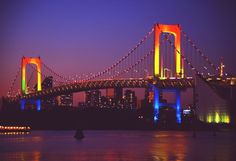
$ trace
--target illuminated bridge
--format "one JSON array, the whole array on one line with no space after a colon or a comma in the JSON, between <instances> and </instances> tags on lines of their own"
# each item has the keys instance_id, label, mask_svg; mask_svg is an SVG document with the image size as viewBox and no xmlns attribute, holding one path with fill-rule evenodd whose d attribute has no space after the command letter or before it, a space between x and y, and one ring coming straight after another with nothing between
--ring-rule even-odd
<instances>
[{"instance_id":1,"label":"illuminated bridge","mask_svg":"<svg viewBox=\"0 0 236 161\"><path fill-rule=\"evenodd\" d=\"M69 93L78 92L97 89L103 89L120 87L123 88L148 88L149 84L154 80L136 79L121 79L119 80L102 80L94 81L82 82L70 84L68 84L47 89L41 91L37 91L33 93L30 93L26 95L21 95L18 97L14 97L15 101L23 99L32 99L43 98L52 96L56 96ZM168 89L177 88L182 89L191 88L195 85L192 78L187 78L185 79L177 79L159 80L156 84L157 87L161 89Z\"/></svg>"},{"instance_id":2,"label":"illuminated bridge","mask_svg":"<svg viewBox=\"0 0 236 161\"><path fill-rule=\"evenodd\" d=\"M35 58L27 57L23 57L21 64L7 94L7 101L15 103L18 102L23 110L25 103L29 100L35 100L37 109L40 110L40 100L46 98L76 92L98 89L104 89L120 87L121 88L144 88L149 89L152 96L151 101L153 102L154 114L153 118L155 123L159 121L159 110L164 104L160 99L161 92L170 91L175 93L176 101L173 106L176 112L176 122L181 124L181 91L191 88L195 88L197 84L195 80L200 78L204 82L215 92L224 99L231 103L235 94L236 78L224 72L224 64L215 65L207 56L181 28L180 25L155 24L153 28L123 57L107 68L96 73L80 74L67 77L60 74L44 63L40 57ZM48 89L42 89L42 77L46 78L53 75L53 87ZM37 73L37 85L33 87L30 86L32 78ZM21 89L16 89L17 79L21 72ZM26 75L26 67L28 63L31 68L31 75ZM197 102L193 102L195 108Z\"/></svg>"}]
</instances>

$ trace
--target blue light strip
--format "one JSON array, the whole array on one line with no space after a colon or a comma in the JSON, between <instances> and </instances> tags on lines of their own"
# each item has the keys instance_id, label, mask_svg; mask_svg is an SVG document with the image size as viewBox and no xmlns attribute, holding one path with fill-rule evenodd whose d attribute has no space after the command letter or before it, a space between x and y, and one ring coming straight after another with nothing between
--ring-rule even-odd
<instances>
[{"instance_id":1,"label":"blue light strip","mask_svg":"<svg viewBox=\"0 0 236 161\"><path fill-rule=\"evenodd\" d=\"M37 100L36 101L36 105L37 111L40 111L41 109L41 100L39 99Z\"/></svg>"},{"instance_id":2,"label":"blue light strip","mask_svg":"<svg viewBox=\"0 0 236 161\"><path fill-rule=\"evenodd\" d=\"M180 90L176 90L176 120L179 125L181 122L181 113L180 104L181 106L180 101Z\"/></svg>"},{"instance_id":3,"label":"blue light strip","mask_svg":"<svg viewBox=\"0 0 236 161\"><path fill-rule=\"evenodd\" d=\"M21 101L20 99L21 109L22 110L26 109L25 108L25 100L23 98Z\"/></svg>"},{"instance_id":4,"label":"blue light strip","mask_svg":"<svg viewBox=\"0 0 236 161\"><path fill-rule=\"evenodd\" d=\"M28 102L33 103L37 104L36 105L36 110L39 111L41 110L41 100L39 99L35 100L37 101L33 100L28 100ZM26 101L27 100L23 99L21 101L20 99L20 104L21 110L24 110L25 109L25 105Z\"/></svg>"},{"instance_id":5,"label":"blue light strip","mask_svg":"<svg viewBox=\"0 0 236 161\"><path fill-rule=\"evenodd\" d=\"M158 88L154 86L154 122L157 123L159 117L158 117L160 105L159 102L159 93Z\"/></svg>"}]
</instances>

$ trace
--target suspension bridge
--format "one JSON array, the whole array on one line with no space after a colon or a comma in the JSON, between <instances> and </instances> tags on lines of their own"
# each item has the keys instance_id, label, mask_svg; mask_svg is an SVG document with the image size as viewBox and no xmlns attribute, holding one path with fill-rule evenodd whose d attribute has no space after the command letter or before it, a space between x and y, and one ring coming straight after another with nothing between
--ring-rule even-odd
<instances>
[{"instance_id":1,"label":"suspension bridge","mask_svg":"<svg viewBox=\"0 0 236 161\"><path fill-rule=\"evenodd\" d=\"M232 100L235 96L236 78L224 71L224 64L216 65L195 43L186 32L183 31L180 25L155 24L151 30L124 56L112 65L102 71L95 73L83 74L67 77L60 74L44 63L40 57L33 58L31 57L22 57L22 61L9 89L6 99L8 103L19 103L24 110L25 103L30 100L35 100L37 110L40 110L41 99L70 93L98 89L117 88L115 87L126 88L148 88L152 96L148 98L153 102L154 114L153 118L156 123L159 119L159 109L166 104L160 100L160 94L166 91L170 91L175 93L176 101L173 105L176 111L176 122L181 124L181 91L191 88L195 88L197 78L201 80L205 83L218 95L229 102L236 103ZM49 76L53 76L53 87L48 89L42 89L42 79L44 79ZM37 83L36 87L30 87L30 82L35 72L37 75ZM26 77L26 65L29 64L32 72L30 76ZM17 85L21 81L20 88L16 89ZM16 81L20 78L20 81ZM21 77L19 76L21 72Z\"/></svg>"}]
</instances>

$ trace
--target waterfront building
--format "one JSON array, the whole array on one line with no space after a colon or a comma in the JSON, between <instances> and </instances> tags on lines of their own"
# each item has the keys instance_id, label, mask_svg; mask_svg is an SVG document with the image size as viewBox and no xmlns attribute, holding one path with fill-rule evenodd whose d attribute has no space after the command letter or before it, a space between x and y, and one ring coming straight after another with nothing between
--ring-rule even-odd
<instances>
[{"instance_id":1,"label":"waterfront building","mask_svg":"<svg viewBox=\"0 0 236 161\"><path fill-rule=\"evenodd\" d=\"M85 104L89 107L100 107L101 105L101 91L97 90L89 90L91 91L86 91L86 93Z\"/></svg>"},{"instance_id":2,"label":"waterfront building","mask_svg":"<svg viewBox=\"0 0 236 161\"><path fill-rule=\"evenodd\" d=\"M68 107L69 106L73 106L73 94L62 94L64 95L60 95L58 98L58 106L64 106Z\"/></svg>"},{"instance_id":3,"label":"waterfront building","mask_svg":"<svg viewBox=\"0 0 236 161\"><path fill-rule=\"evenodd\" d=\"M132 109L137 107L137 98L135 94L135 91L130 90L126 90L123 98L124 100L123 99L124 104L124 108L128 108Z\"/></svg>"},{"instance_id":4,"label":"waterfront building","mask_svg":"<svg viewBox=\"0 0 236 161\"><path fill-rule=\"evenodd\" d=\"M51 76L49 76L45 78L42 83L42 88L43 90L52 88L53 86L53 77ZM56 98L54 97L46 97L47 98L43 98L41 101L43 105L50 106L55 106L56 104Z\"/></svg>"}]
</instances>

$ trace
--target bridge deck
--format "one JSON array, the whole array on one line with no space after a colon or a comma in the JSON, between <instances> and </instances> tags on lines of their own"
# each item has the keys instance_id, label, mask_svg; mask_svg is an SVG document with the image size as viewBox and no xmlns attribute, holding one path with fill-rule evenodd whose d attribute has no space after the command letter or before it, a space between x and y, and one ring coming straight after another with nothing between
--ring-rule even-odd
<instances>
[{"instance_id":1,"label":"bridge deck","mask_svg":"<svg viewBox=\"0 0 236 161\"><path fill-rule=\"evenodd\" d=\"M59 86L48 89L47 89L40 91L36 91L36 92L25 95L21 95L15 98L11 98L10 100L17 101L15 100L24 99L31 99L42 98L50 96L57 96L62 94L66 94L76 92L91 90L98 89L103 89L119 87L124 88L145 88L149 86L151 84L153 84L159 88L167 89L171 89L175 88L182 89L191 88L194 86L194 82L192 78L185 78L181 79L169 79L159 80L155 82L153 80L147 79L128 79L108 80L101 80L95 81L81 82Z\"/></svg>"}]
</instances>

